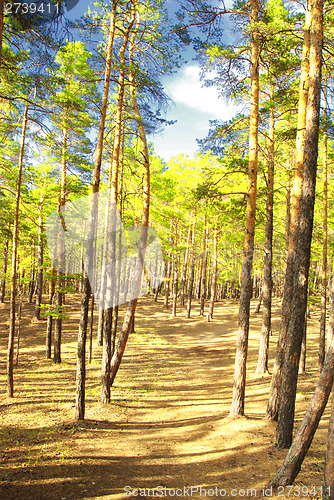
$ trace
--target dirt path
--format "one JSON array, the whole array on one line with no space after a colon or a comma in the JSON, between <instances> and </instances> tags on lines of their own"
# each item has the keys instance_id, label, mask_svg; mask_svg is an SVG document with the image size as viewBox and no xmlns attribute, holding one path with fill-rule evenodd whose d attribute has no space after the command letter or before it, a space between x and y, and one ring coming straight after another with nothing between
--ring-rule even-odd
<instances>
[{"instance_id":1,"label":"dirt path","mask_svg":"<svg viewBox=\"0 0 334 500\"><path fill-rule=\"evenodd\" d=\"M217 304L214 321L207 323L204 318L199 318L197 303L191 319L187 321L181 309L175 319L149 296L139 301L135 332L129 340L124 361L115 383L112 404L106 407L99 406L99 370L101 349L94 344L94 361L88 368L86 421L77 425L74 421L75 364L78 309L75 305L75 297L71 297L67 306L69 318L65 323L63 339L63 362L59 367L44 359L44 338L45 322L31 323L32 306L25 305L19 363L15 375L16 396L14 400L5 399L5 356L8 319L8 304L1 311L1 402L0 499L108 499L129 498L130 491L139 498L244 498L255 497L288 498L299 496L303 498L319 498L322 479L328 414L322 421L309 454L293 490L280 491L278 495L262 489L276 470L286 453L274 447L275 425L263 419L266 405L270 376L258 377L255 373L261 315L252 314L246 396L246 418L230 419L228 415L232 391L238 302L230 299ZM307 374L301 377L298 392L297 420L301 419L317 379L316 346L319 326L317 313L313 313L309 326ZM278 303L272 330L277 331ZM278 339L274 334L271 338L272 353Z\"/></svg>"}]
</instances>

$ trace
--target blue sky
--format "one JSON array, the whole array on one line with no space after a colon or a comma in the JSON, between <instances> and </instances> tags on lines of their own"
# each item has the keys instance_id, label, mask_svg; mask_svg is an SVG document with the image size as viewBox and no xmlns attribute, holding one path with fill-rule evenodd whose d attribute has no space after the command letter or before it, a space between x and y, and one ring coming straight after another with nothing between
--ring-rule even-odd
<instances>
[{"instance_id":1,"label":"blue sky","mask_svg":"<svg viewBox=\"0 0 334 500\"><path fill-rule=\"evenodd\" d=\"M200 69L196 62L192 61L183 67L174 75L163 80L163 84L166 92L173 102L167 114L167 119L172 120L178 120L175 124L167 127L161 135L150 136L148 140L153 141L155 152L166 161L172 157L182 153L193 157L198 149L197 139L205 138L209 130L209 120L213 120L218 119L224 121L229 120L235 114L236 109L231 102L229 103L219 97L219 93L215 87L204 87L199 77Z\"/></svg>"},{"instance_id":2,"label":"blue sky","mask_svg":"<svg viewBox=\"0 0 334 500\"><path fill-rule=\"evenodd\" d=\"M186 55L189 61L174 74L163 79L162 83L167 94L173 101L166 115L166 120L176 120L175 124L166 127L162 134L148 136L149 141L153 143L155 152L166 161L180 154L187 154L191 159L199 148L196 139L202 139L207 136L209 129L209 121L217 119L224 121L229 120L236 113L236 109L231 102L227 102L219 96L217 89L213 87L204 87L199 77L200 69L196 61L192 59L194 55L193 51L188 49ZM83 15L87 10L89 5L93 6L93 0L79 0L78 4L65 15L73 20ZM228 18L226 18L224 38L227 39L233 36ZM168 0L167 5L171 13L180 7L176 0ZM216 0L213 0L213 3L220 3ZM232 3L228 0L226 4Z\"/></svg>"},{"instance_id":3,"label":"blue sky","mask_svg":"<svg viewBox=\"0 0 334 500\"><path fill-rule=\"evenodd\" d=\"M188 47L184 56L188 58L189 62L180 68L178 72L169 77L161 80L166 92L173 102L166 116L167 120L178 120L175 124L167 127L162 134L148 137L154 145L155 152L167 162L171 157L186 153L191 159L198 150L198 144L196 140L205 138L209 130L209 121L217 119L223 121L230 120L236 113L236 107L222 98L217 89L213 87L204 87L204 83L200 79L200 69L198 63L193 59L195 55L194 51ZM228 17L224 17L224 41L231 40L234 36L232 30L233 26ZM167 0L167 8L171 14L179 9L179 2L175 0ZM233 4L232 0L226 0L224 4L227 8ZM221 0L212 0L213 5L222 5Z\"/></svg>"}]
</instances>

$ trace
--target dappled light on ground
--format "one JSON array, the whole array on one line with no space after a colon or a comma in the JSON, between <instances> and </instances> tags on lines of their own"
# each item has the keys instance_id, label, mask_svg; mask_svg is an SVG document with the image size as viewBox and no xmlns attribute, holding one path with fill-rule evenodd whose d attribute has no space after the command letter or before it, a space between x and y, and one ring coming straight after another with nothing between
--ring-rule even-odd
<instances>
[{"instance_id":1,"label":"dappled light on ground","mask_svg":"<svg viewBox=\"0 0 334 500\"><path fill-rule=\"evenodd\" d=\"M232 392L238 300L226 300L217 303L213 322L207 323L199 314L196 301L190 320L180 308L175 318L149 295L139 300L134 333L130 337L122 365L112 390L112 404L100 407L100 365L101 349L94 340L93 359L87 370L86 421L74 423L76 344L80 302L78 296L69 296L67 301L62 350L62 365L55 365L45 358L45 321L32 322L33 306L24 303L19 360L15 373L15 398L11 400L5 398L5 365L8 328L8 305L1 306L1 406L0 497L8 499L109 499L130 498L123 493L139 489L138 498L154 498L154 494L168 491L181 498L188 498L186 487L193 487L192 498L203 498L204 491L225 491L232 498L246 498L248 489L256 490L257 497L263 497L263 488L275 472L285 455L284 451L275 449L275 424L264 420L270 377L255 375L261 315L252 312L250 332L245 417L233 420L228 416ZM305 485L304 492L318 492L322 482L328 415L326 411L295 485ZM308 346L307 373L300 377L297 400L296 419L301 420L317 380L318 312L313 310L308 325ZM279 304L275 303L272 335L270 341L270 370L277 341ZM276 496L274 492L270 498L290 498L287 494Z\"/></svg>"}]
</instances>

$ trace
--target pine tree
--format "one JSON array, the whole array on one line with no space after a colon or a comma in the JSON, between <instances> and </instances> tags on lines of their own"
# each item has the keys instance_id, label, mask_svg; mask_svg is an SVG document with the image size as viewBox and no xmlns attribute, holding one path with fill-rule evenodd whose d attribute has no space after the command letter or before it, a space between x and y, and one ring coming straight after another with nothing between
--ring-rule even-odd
<instances>
[{"instance_id":1,"label":"pine tree","mask_svg":"<svg viewBox=\"0 0 334 500\"><path fill-rule=\"evenodd\" d=\"M308 281L313 222L318 149L320 103L321 81L321 64L323 33L323 0L311 0L310 5L310 28L309 85L307 101L307 107L305 137L305 150L303 180L303 185L300 206L300 217L297 244L295 256L295 267L290 319L288 328L282 380L280 392L280 401L276 439L276 446L280 448L289 447L292 441L292 436L294 420L294 412L300 353L306 314Z\"/></svg>"}]
</instances>

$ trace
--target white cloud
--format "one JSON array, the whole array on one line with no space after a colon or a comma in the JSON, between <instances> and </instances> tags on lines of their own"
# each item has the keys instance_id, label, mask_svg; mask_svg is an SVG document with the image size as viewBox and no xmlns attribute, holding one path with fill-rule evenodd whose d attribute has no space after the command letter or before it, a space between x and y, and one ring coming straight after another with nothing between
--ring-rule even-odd
<instances>
[{"instance_id":1,"label":"white cloud","mask_svg":"<svg viewBox=\"0 0 334 500\"><path fill-rule=\"evenodd\" d=\"M150 137L150 140L154 143L155 151L168 162L171 156L175 156L181 153L186 154L191 158L195 155L198 150L198 144L195 138L202 139L206 137L209 131L209 120L217 119L222 121L226 121L232 118L240 108L226 102L218 97L219 93L217 89L213 87L203 87L199 77L200 73L199 65L193 64L186 66L179 70L177 74L164 79L163 84L167 94L175 101L175 106L171 106L167 114L167 119L178 121L172 126L167 126L162 134Z\"/></svg>"},{"instance_id":2,"label":"white cloud","mask_svg":"<svg viewBox=\"0 0 334 500\"><path fill-rule=\"evenodd\" d=\"M235 114L236 108L231 104L227 104L223 99L219 98L219 93L216 87L203 87L203 82L200 81L200 68L195 65L191 65L185 67L180 73L165 85L166 91L176 103L181 103L202 112L212 116L212 119L216 118L224 121L230 119Z\"/></svg>"}]
</instances>

